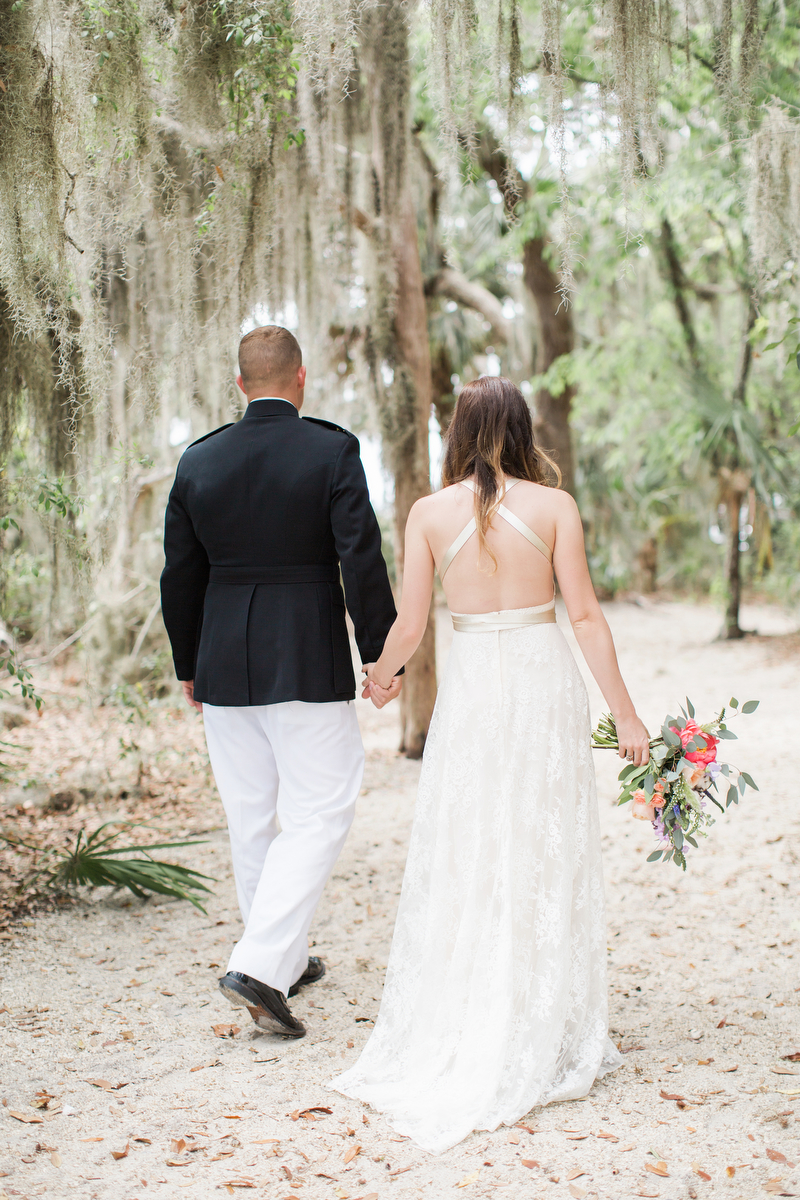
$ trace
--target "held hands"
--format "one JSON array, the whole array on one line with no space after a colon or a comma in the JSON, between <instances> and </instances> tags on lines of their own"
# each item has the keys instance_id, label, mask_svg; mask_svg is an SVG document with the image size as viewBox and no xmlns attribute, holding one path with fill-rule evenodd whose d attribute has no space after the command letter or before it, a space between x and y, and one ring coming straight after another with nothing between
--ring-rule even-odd
<instances>
[{"instance_id":1,"label":"held hands","mask_svg":"<svg viewBox=\"0 0 800 1200\"><path fill-rule=\"evenodd\" d=\"M619 757L624 758L636 766L645 765L649 760L649 733L641 720L634 714L624 718L615 718L615 722L619 749Z\"/></svg>"},{"instance_id":2,"label":"held hands","mask_svg":"<svg viewBox=\"0 0 800 1200\"><path fill-rule=\"evenodd\" d=\"M194 681L181 681L183 693L187 703L201 713L203 707L201 703L194 700Z\"/></svg>"},{"instance_id":3,"label":"held hands","mask_svg":"<svg viewBox=\"0 0 800 1200\"><path fill-rule=\"evenodd\" d=\"M395 676L388 687L384 688L370 677L375 665L370 663L361 666L366 678L362 681L363 687L362 698L369 698L377 709L382 709L385 705L399 696L402 689L402 676Z\"/></svg>"}]
</instances>

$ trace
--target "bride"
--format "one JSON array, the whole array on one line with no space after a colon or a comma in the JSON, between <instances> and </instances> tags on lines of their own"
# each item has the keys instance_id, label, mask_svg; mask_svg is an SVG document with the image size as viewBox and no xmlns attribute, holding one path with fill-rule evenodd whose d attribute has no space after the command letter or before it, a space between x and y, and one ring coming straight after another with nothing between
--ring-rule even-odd
<instances>
[{"instance_id":1,"label":"bride","mask_svg":"<svg viewBox=\"0 0 800 1200\"><path fill-rule=\"evenodd\" d=\"M610 631L596 599L586 563L581 517L571 495L546 485L546 457L534 442L530 412L520 390L506 378L482 377L461 390L447 438L442 490L417 502L408 516L402 603L379 660L364 669L376 700L417 647L425 629L436 568L454 624L453 642L426 743L413 829L381 1007L373 1033L356 1063L330 1086L385 1113L392 1127L437 1154L475 1131L513 1125L534 1106L586 1096L595 1080L622 1062L607 1033L606 942L600 845L586 688L555 617L553 569L579 646L615 718L621 754L638 765L647 761L649 737L621 679Z\"/></svg>"}]
</instances>

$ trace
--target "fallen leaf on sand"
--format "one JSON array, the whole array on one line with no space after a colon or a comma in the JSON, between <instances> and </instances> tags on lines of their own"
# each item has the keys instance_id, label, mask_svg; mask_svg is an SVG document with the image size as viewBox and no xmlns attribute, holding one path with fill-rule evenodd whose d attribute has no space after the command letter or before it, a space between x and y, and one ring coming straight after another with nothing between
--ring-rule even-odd
<instances>
[{"instance_id":1,"label":"fallen leaf on sand","mask_svg":"<svg viewBox=\"0 0 800 1200\"><path fill-rule=\"evenodd\" d=\"M212 1059L190 1068L190 1073L197 1072L204 1069L220 1065L220 1059Z\"/></svg>"},{"instance_id":2,"label":"fallen leaf on sand","mask_svg":"<svg viewBox=\"0 0 800 1200\"><path fill-rule=\"evenodd\" d=\"M732 1073L738 1070L738 1064L725 1068L720 1068L720 1073Z\"/></svg>"},{"instance_id":3,"label":"fallen leaf on sand","mask_svg":"<svg viewBox=\"0 0 800 1200\"><path fill-rule=\"evenodd\" d=\"M9 1109L8 1111L10 1116L24 1123L44 1123L43 1118L37 1114L33 1113L25 1113Z\"/></svg>"},{"instance_id":4,"label":"fallen leaf on sand","mask_svg":"<svg viewBox=\"0 0 800 1200\"><path fill-rule=\"evenodd\" d=\"M521 1124L517 1124L515 1128L522 1129L529 1133L530 1135L534 1135L536 1131L528 1125L523 1124L519 1123Z\"/></svg>"},{"instance_id":5,"label":"fallen leaf on sand","mask_svg":"<svg viewBox=\"0 0 800 1200\"><path fill-rule=\"evenodd\" d=\"M529 1160L521 1160L521 1164L525 1167L531 1169L539 1167L540 1164L535 1160Z\"/></svg>"},{"instance_id":6,"label":"fallen leaf on sand","mask_svg":"<svg viewBox=\"0 0 800 1200\"><path fill-rule=\"evenodd\" d=\"M782 1056L785 1061L800 1062L800 1051L796 1051L789 1054Z\"/></svg>"},{"instance_id":7,"label":"fallen leaf on sand","mask_svg":"<svg viewBox=\"0 0 800 1200\"><path fill-rule=\"evenodd\" d=\"M292 1179L292 1173L289 1167L285 1165L281 1165L281 1169L284 1173L287 1179Z\"/></svg>"},{"instance_id":8,"label":"fallen leaf on sand","mask_svg":"<svg viewBox=\"0 0 800 1200\"><path fill-rule=\"evenodd\" d=\"M124 1149L120 1151L116 1151L112 1150L111 1153L112 1157L117 1161L122 1159L128 1156L129 1150L129 1143L126 1143Z\"/></svg>"},{"instance_id":9,"label":"fallen leaf on sand","mask_svg":"<svg viewBox=\"0 0 800 1200\"><path fill-rule=\"evenodd\" d=\"M216 1037L225 1038L231 1038L240 1032L240 1027L232 1024L221 1023L212 1026L212 1031Z\"/></svg>"},{"instance_id":10,"label":"fallen leaf on sand","mask_svg":"<svg viewBox=\"0 0 800 1200\"><path fill-rule=\"evenodd\" d=\"M623 1146L618 1147L618 1151L619 1153L632 1151L636 1148L634 1144L628 1144Z\"/></svg>"},{"instance_id":11,"label":"fallen leaf on sand","mask_svg":"<svg viewBox=\"0 0 800 1200\"><path fill-rule=\"evenodd\" d=\"M397 1169L389 1173L391 1177L396 1176L400 1174L405 1173L411 1170L413 1166L407 1166L402 1168Z\"/></svg>"},{"instance_id":12,"label":"fallen leaf on sand","mask_svg":"<svg viewBox=\"0 0 800 1200\"><path fill-rule=\"evenodd\" d=\"M101 1142L105 1138L99 1136L95 1137L83 1138L79 1140L82 1142ZM138 1141L143 1140L147 1140L149 1143L149 1139L133 1139Z\"/></svg>"},{"instance_id":13,"label":"fallen leaf on sand","mask_svg":"<svg viewBox=\"0 0 800 1200\"><path fill-rule=\"evenodd\" d=\"M790 1068L778 1065L771 1068L772 1073L783 1075L797 1075L799 1072L794 1071Z\"/></svg>"},{"instance_id":14,"label":"fallen leaf on sand","mask_svg":"<svg viewBox=\"0 0 800 1200\"><path fill-rule=\"evenodd\" d=\"M729 1178L733 1178L736 1173L736 1168L733 1166L727 1166L726 1169L726 1174Z\"/></svg>"},{"instance_id":15,"label":"fallen leaf on sand","mask_svg":"<svg viewBox=\"0 0 800 1200\"><path fill-rule=\"evenodd\" d=\"M114 1085L104 1079L87 1079L85 1082L106 1091L119 1090L128 1085L124 1082Z\"/></svg>"},{"instance_id":16,"label":"fallen leaf on sand","mask_svg":"<svg viewBox=\"0 0 800 1200\"><path fill-rule=\"evenodd\" d=\"M240 1120L243 1118L237 1114L223 1114L223 1119L234 1120Z\"/></svg>"},{"instance_id":17,"label":"fallen leaf on sand","mask_svg":"<svg viewBox=\"0 0 800 1200\"><path fill-rule=\"evenodd\" d=\"M685 1101L685 1097L683 1095L672 1093L668 1093L661 1089L659 1093L662 1099L673 1101Z\"/></svg>"},{"instance_id":18,"label":"fallen leaf on sand","mask_svg":"<svg viewBox=\"0 0 800 1200\"><path fill-rule=\"evenodd\" d=\"M649 1192L641 1188L636 1194L637 1196L650 1198L650 1200L655 1200L659 1197L659 1193L655 1192Z\"/></svg>"},{"instance_id":19,"label":"fallen leaf on sand","mask_svg":"<svg viewBox=\"0 0 800 1200\"><path fill-rule=\"evenodd\" d=\"M479 1169L467 1176L455 1185L459 1188L464 1188L475 1182L479 1178L481 1171L480 1167Z\"/></svg>"},{"instance_id":20,"label":"fallen leaf on sand","mask_svg":"<svg viewBox=\"0 0 800 1200\"><path fill-rule=\"evenodd\" d=\"M141 1136L143 1137L133 1137L132 1139L133 1141L149 1145L152 1144L151 1139ZM91 1139L94 1140L103 1140L101 1139Z\"/></svg>"},{"instance_id":21,"label":"fallen leaf on sand","mask_svg":"<svg viewBox=\"0 0 800 1200\"><path fill-rule=\"evenodd\" d=\"M794 1168L795 1163L789 1163L785 1155L781 1152L767 1148L766 1153L767 1157L772 1161L787 1165Z\"/></svg>"},{"instance_id":22,"label":"fallen leaf on sand","mask_svg":"<svg viewBox=\"0 0 800 1200\"><path fill-rule=\"evenodd\" d=\"M270 1143L278 1143L282 1140L278 1138L266 1138L262 1139L256 1139L250 1144L258 1145Z\"/></svg>"},{"instance_id":23,"label":"fallen leaf on sand","mask_svg":"<svg viewBox=\"0 0 800 1200\"><path fill-rule=\"evenodd\" d=\"M49 1104L55 1097L44 1090L42 1090L37 1093L33 1102L32 1101L33 1107L40 1109L47 1109Z\"/></svg>"},{"instance_id":24,"label":"fallen leaf on sand","mask_svg":"<svg viewBox=\"0 0 800 1200\"><path fill-rule=\"evenodd\" d=\"M226 1181L217 1186L224 1187L231 1191L236 1188L254 1188L258 1185L251 1180L242 1178L243 1179L234 1179Z\"/></svg>"},{"instance_id":25,"label":"fallen leaf on sand","mask_svg":"<svg viewBox=\"0 0 800 1200\"><path fill-rule=\"evenodd\" d=\"M595 1135L599 1138L601 1138L616 1142L619 1140L617 1136L611 1133L603 1131L600 1131Z\"/></svg>"},{"instance_id":26,"label":"fallen leaf on sand","mask_svg":"<svg viewBox=\"0 0 800 1200\"><path fill-rule=\"evenodd\" d=\"M576 1200L581 1200L588 1195L588 1191L575 1184L569 1184L569 1191Z\"/></svg>"},{"instance_id":27,"label":"fallen leaf on sand","mask_svg":"<svg viewBox=\"0 0 800 1200\"><path fill-rule=\"evenodd\" d=\"M784 1189L784 1185L780 1179L776 1178L770 1180L764 1185L765 1189L768 1193L784 1196L792 1196L797 1194Z\"/></svg>"},{"instance_id":28,"label":"fallen leaf on sand","mask_svg":"<svg viewBox=\"0 0 800 1200\"><path fill-rule=\"evenodd\" d=\"M698 1060L698 1065L709 1065L714 1062L714 1058L710 1056L710 1058Z\"/></svg>"},{"instance_id":29,"label":"fallen leaf on sand","mask_svg":"<svg viewBox=\"0 0 800 1200\"><path fill-rule=\"evenodd\" d=\"M507 1140L509 1144L517 1145L521 1142L519 1136L515 1131L509 1132Z\"/></svg>"},{"instance_id":30,"label":"fallen leaf on sand","mask_svg":"<svg viewBox=\"0 0 800 1200\"><path fill-rule=\"evenodd\" d=\"M589 1135L585 1133L572 1133L567 1135L567 1140L582 1140L587 1139Z\"/></svg>"},{"instance_id":31,"label":"fallen leaf on sand","mask_svg":"<svg viewBox=\"0 0 800 1200\"><path fill-rule=\"evenodd\" d=\"M217 1154L209 1159L208 1161L212 1162L221 1161L228 1158L233 1156L234 1152L233 1150L229 1151L222 1151Z\"/></svg>"},{"instance_id":32,"label":"fallen leaf on sand","mask_svg":"<svg viewBox=\"0 0 800 1200\"><path fill-rule=\"evenodd\" d=\"M659 1161L654 1164L649 1162L644 1163L645 1170L660 1177L669 1177L666 1161Z\"/></svg>"},{"instance_id":33,"label":"fallen leaf on sand","mask_svg":"<svg viewBox=\"0 0 800 1200\"><path fill-rule=\"evenodd\" d=\"M565 1179L568 1181L575 1179L587 1173L581 1169L574 1169L565 1176Z\"/></svg>"},{"instance_id":34,"label":"fallen leaf on sand","mask_svg":"<svg viewBox=\"0 0 800 1200\"><path fill-rule=\"evenodd\" d=\"M357 1145L349 1148L344 1157L344 1161L345 1165L352 1161L361 1151L361 1145Z\"/></svg>"},{"instance_id":35,"label":"fallen leaf on sand","mask_svg":"<svg viewBox=\"0 0 800 1200\"><path fill-rule=\"evenodd\" d=\"M332 1115L332 1108L321 1106L314 1106L298 1111L298 1118L303 1119L314 1119L313 1114L317 1113L327 1115Z\"/></svg>"},{"instance_id":36,"label":"fallen leaf on sand","mask_svg":"<svg viewBox=\"0 0 800 1200\"><path fill-rule=\"evenodd\" d=\"M172 1167L185 1167L191 1165L190 1160L185 1158L181 1159L170 1159L166 1160L166 1165Z\"/></svg>"},{"instance_id":37,"label":"fallen leaf on sand","mask_svg":"<svg viewBox=\"0 0 800 1200\"><path fill-rule=\"evenodd\" d=\"M50 1160L53 1166L60 1167L62 1163L61 1155L56 1151L50 1151Z\"/></svg>"},{"instance_id":38,"label":"fallen leaf on sand","mask_svg":"<svg viewBox=\"0 0 800 1200\"><path fill-rule=\"evenodd\" d=\"M698 1177L705 1181L711 1181L711 1175L701 1168L699 1164L695 1162L696 1163L692 1163L692 1169Z\"/></svg>"},{"instance_id":39,"label":"fallen leaf on sand","mask_svg":"<svg viewBox=\"0 0 800 1200\"><path fill-rule=\"evenodd\" d=\"M184 1138L177 1139L173 1138L171 1141L170 1149L173 1154L180 1154L187 1144Z\"/></svg>"}]
</instances>

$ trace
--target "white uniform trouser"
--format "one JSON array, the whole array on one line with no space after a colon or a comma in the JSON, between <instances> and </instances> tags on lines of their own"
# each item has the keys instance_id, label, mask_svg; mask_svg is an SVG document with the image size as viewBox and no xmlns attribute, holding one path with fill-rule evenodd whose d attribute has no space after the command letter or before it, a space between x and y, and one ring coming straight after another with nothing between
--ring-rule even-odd
<instances>
[{"instance_id":1,"label":"white uniform trouser","mask_svg":"<svg viewBox=\"0 0 800 1200\"><path fill-rule=\"evenodd\" d=\"M308 932L321 893L345 841L352 821L363 775L364 753L354 702L309 703L294 701L261 706L233 707L203 705L204 724L211 764L227 817L237 893L245 929L230 958L227 970L242 972L286 994L308 965Z\"/></svg>"}]
</instances>

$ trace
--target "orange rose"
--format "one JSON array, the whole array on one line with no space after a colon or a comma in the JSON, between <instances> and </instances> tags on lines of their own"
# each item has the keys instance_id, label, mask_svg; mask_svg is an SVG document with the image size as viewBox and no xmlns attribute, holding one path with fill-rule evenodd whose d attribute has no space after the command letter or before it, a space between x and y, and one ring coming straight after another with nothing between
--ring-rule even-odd
<instances>
[{"instance_id":1,"label":"orange rose","mask_svg":"<svg viewBox=\"0 0 800 1200\"><path fill-rule=\"evenodd\" d=\"M648 800L648 797L643 789L638 789L633 793L632 802L632 815L638 819L652 821L655 819L655 809L652 800Z\"/></svg>"}]
</instances>

